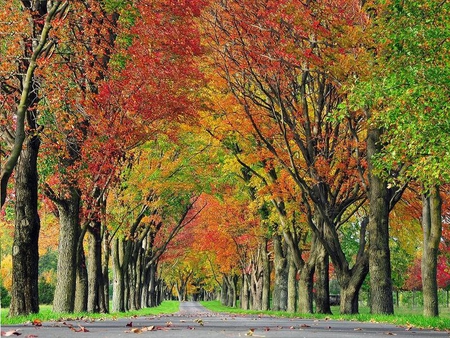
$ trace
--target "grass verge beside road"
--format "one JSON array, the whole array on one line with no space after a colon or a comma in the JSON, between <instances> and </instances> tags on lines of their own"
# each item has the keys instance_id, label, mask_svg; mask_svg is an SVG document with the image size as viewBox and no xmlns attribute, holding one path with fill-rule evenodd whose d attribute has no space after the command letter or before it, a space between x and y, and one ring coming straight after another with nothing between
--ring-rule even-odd
<instances>
[{"instance_id":1,"label":"grass verge beside road","mask_svg":"<svg viewBox=\"0 0 450 338\"><path fill-rule=\"evenodd\" d=\"M32 322L37 319L43 322L46 321L53 321L83 318L95 320L106 319L112 319L137 316L144 316L175 313L179 310L179 301L165 301L157 307L152 308L148 308L122 313L98 314L90 313L77 313L73 314L63 313L52 313L52 305L41 305L39 313L26 316L8 317L8 309L1 309L1 325L20 324L28 322Z\"/></svg>"},{"instance_id":2,"label":"grass verge beside road","mask_svg":"<svg viewBox=\"0 0 450 338\"><path fill-rule=\"evenodd\" d=\"M403 309L394 315L373 315L367 312L369 311L363 308L360 314L352 315L339 315L339 307L333 307L332 310L335 315L288 313L283 311L262 311L244 310L236 308L232 308L221 305L219 301L209 301L207 302L201 302L201 304L210 310L216 312L242 314L250 314L257 315L262 314L266 315L293 318L343 320L364 322L387 323L405 327L406 328L410 327L443 330L450 330L450 317L446 314L438 318L430 318L417 314L407 314L405 309Z\"/></svg>"}]
</instances>

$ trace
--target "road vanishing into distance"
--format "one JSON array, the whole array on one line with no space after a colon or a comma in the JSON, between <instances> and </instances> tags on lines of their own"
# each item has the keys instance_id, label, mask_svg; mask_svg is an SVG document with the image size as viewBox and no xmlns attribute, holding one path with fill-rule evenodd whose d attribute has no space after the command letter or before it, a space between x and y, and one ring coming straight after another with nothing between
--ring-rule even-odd
<instances>
[{"instance_id":1,"label":"road vanishing into distance","mask_svg":"<svg viewBox=\"0 0 450 338\"><path fill-rule=\"evenodd\" d=\"M141 337L170 338L180 337L185 338L247 337L288 338L326 338L363 337L367 338L392 336L403 337L450 337L449 333L443 331L423 330L415 328L375 323L365 323L350 321L321 320L250 315L237 315L211 312L196 302L181 302L178 314L130 318L123 318L115 320L99 320L91 321L75 320L56 322L44 322L41 327L30 324L5 326L1 328L3 336L16 337L19 333L21 338L101 338L132 337L137 334Z\"/></svg>"}]
</instances>

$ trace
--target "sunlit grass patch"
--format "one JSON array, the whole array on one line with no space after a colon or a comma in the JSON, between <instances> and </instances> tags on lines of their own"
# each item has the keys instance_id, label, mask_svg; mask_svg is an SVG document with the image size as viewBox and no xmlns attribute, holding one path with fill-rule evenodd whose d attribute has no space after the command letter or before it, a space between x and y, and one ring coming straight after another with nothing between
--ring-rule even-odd
<instances>
[{"instance_id":1,"label":"sunlit grass patch","mask_svg":"<svg viewBox=\"0 0 450 338\"><path fill-rule=\"evenodd\" d=\"M322 319L327 318L337 320L346 320L366 322L388 323L400 326L422 328L429 328L442 330L446 330L450 329L449 310L445 309L441 311L441 316L437 318L424 317L421 313L421 309L416 308L412 309L405 308L397 309L395 315L372 315L367 307L360 308L360 314L350 315L339 315L339 307L332 307L333 315L313 314L290 313L279 311L264 311L244 310L237 308L232 308L221 305L219 301L210 301L208 302L201 302L205 307L212 311L226 313L251 314L262 314L292 318L301 318Z\"/></svg>"},{"instance_id":2,"label":"sunlit grass patch","mask_svg":"<svg viewBox=\"0 0 450 338\"><path fill-rule=\"evenodd\" d=\"M8 313L9 309L1 309L1 325L18 324L32 322L36 319L43 322L50 321L57 321L63 319L65 320L82 318L95 320L96 319L110 319L137 316L143 316L163 314L169 314L177 312L179 309L179 301L165 301L157 307L151 308L146 308L135 311L131 311L123 313L112 313L108 314L94 313L52 313L52 305L41 305L39 313L26 316L8 317Z\"/></svg>"}]
</instances>

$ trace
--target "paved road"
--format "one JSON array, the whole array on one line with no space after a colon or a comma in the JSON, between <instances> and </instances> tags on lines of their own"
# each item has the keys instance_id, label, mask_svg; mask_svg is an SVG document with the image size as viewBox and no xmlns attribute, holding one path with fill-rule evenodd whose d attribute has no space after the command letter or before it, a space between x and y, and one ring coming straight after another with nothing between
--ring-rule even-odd
<instances>
[{"instance_id":1,"label":"paved road","mask_svg":"<svg viewBox=\"0 0 450 338\"><path fill-rule=\"evenodd\" d=\"M448 332L415 329L374 323L347 322L341 321L279 318L264 316L249 316L212 313L198 303L194 302L185 302L180 304L180 310L177 314L134 318L125 318L114 320L52 322L44 323L38 327L31 325L2 326L2 331L12 333L15 329L24 338L105 338L128 337L138 334L145 336L169 338L181 337L190 338L242 337L251 336L255 337L302 338L352 338L363 337L367 338L384 337L390 335L400 337L449 337Z\"/></svg>"}]
</instances>

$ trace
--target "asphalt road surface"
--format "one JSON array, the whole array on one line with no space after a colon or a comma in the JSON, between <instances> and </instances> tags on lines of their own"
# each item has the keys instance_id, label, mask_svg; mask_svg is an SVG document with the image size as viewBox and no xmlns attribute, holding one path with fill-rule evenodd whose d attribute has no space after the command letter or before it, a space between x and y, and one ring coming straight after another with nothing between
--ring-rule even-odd
<instances>
[{"instance_id":1,"label":"asphalt road surface","mask_svg":"<svg viewBox=\"0 0 450 338\"><path fill-rule=\"evenodd\" d=\"M123 318L115 320L98 320L94 321L72 320L57 322L44 322L41 327L30 324L1 327L2 336L16 337L18 332L21 338L101 338L132 337L137 334L143 337L172 338L176 337L191 338L242 337L317 338L326 338L363 337L367 338L393 336L402 337L450 337L449 333L442 331L423 330L419 329L374 323L365 323L346 321L277 318L266 316L218 314L209 311L196 302L182 302L178 313L171 315L167 315L131 318Z\"/></svg>"}]
</instances>

